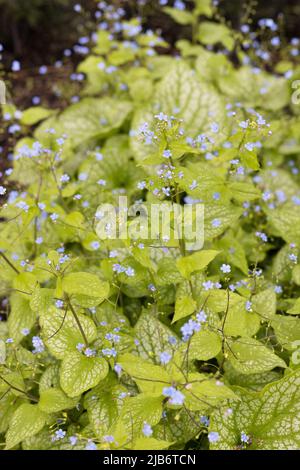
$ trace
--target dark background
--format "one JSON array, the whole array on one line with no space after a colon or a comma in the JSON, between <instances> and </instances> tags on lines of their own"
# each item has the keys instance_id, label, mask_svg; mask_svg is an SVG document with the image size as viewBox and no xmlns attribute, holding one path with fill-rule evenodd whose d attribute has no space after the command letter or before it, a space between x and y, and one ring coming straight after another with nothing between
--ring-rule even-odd
<instances>
[{"instance_id":1,"label":"dark background","mask_svg":"<svg viewBox=\"0 0 300 470\"><path fill-rule=\"evenodd\" d=\"M72 47L80 35L84 35L88 31L92 31L96 23L94 16L97 5L96 0L0 0L0 43L4 44L7 56L17 58L31 65L49 63L55 59L65 48ZM219 0L220 12L232 23L233 27L238 28L243 20L245 10L252 11L253 29L258 18L270 17L279 22L287 39L299 35L300 0ZM145 5L141 6L136 0L111 0L106 3L123 6L129 16L143 12L145 26L155 29L160 28L171 42L175 42L178 31L172 20L161 12L158 6L158 0L144 1ZM77 3L81 4L83 11L79 14L74 11L73 6ZM171 6L173 1L168 1Z\"/></svg>"}]
</instances>

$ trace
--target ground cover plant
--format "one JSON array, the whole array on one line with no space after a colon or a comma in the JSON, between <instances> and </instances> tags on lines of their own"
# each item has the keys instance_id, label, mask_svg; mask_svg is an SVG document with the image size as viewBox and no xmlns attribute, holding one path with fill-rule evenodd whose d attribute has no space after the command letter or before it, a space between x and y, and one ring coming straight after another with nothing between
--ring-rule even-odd
<instances>
[{"instance_id":1,"label":"ground cover plant","mask_svg":"<svg viewBox=\"0 0 300 470\"><path fill-rule=\"evenodd\" d=\"M72 78L81 84L79 93L62 109L36 104L20 111L11 98L2 108L2 126L15 141L0 188L1 207L0 244L1 313L0 332L0 432L2 448L27 450L184 449L210 450L300 449L300 286L300 188L299 165L300 140L298 39L283 40L278 23L270 18L259 19L255 36L247 10L240 30L231 28L219 12L216 1L170 2L162 0L155 7L181 32L172 45L159 33L146 28L141 15L130 16L124 4L100 2L97 8L99 27L81 46L89 45ZM195 205L204 209L204 244L194 246L186 236L177 232L176 209ZM144 214L159 203L170 217L170 236L161 236ZM114 234L114 221L128 233L123 238ZM190 228L196 221L193 215L186 224ZM14 60L14 71L21 65ZM126 198L127 208L119 205Z\"/></svg>"}]
</instances>

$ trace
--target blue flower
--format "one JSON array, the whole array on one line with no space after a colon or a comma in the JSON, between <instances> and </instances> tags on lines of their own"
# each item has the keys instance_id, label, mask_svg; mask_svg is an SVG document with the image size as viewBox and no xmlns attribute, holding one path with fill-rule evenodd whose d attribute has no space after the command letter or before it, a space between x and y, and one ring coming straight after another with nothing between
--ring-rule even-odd
<instances>
[{"instance_id":1,"label":"blue flower","mask_svg":"<svg viewBox=\"0 0 300 470\"><path fill-rule=\"evenodd\" d=\"M219 269L224 273L230 273L231 271L231 266L227 264L222 264L221 268Z\"/></svg>"},{"instance_id":2,"label":"blue flower","mask_svg":"<svg viewBox=\"0 0 300 470\"><path fill-rule=\"evenodd\" d=\"M118 376L120 376L122 372L122 368L120 364L115 364L114 369Z\"/></svg>"},{"instance_id":3,"label":"blue flower","mask_svg":"<svg viewBox=\"0 0 300 470\"><path fill-rule=\"evenodd\" d=\"M254 150L255 146L256 145L252 142L248 142L250 143L246 143L245 146L246 149L251 152Z\"/></svg>"},{"instance_id":4,"label":"blue flower","mask_svg":"<svg viewBox=\"0 0 300 470\"><path fill-rule=\"evenodd\" d=\"M208 433L208 439L210 443L214 443L218 441L220 438L219 433L217 432L212 431Z\"/></svg>"},{"instance_id":5,"label":"blue flower","mask_svg":"<svg viewBox=\"0 0 300 470\"><path fill-rule=\"evenodd\" d=\"M213 219L211 223L212 227L216 228L220 226L221 225L221 221L219 219L215 218L216 219Z\"/></svg>"},{"instance_id":6,"label":"blue flower","mask_svg":"<svg viewBox=\"0 0 300 470\"><path fill-rule=\"evenodd\" d=\"M160 121L163 121L168 122L168 116L165 114L161 112L160 113L154 116L154 117Z\"/></svg>"},{"instance_id":7,"label":"blue flower","mask_svg":"<svg viewBox=\"0 0 300 470\"><path fill-rule=\"evenodd\" d=\"M52 213L50 216L50 219L55 222L59 217L60 216L56 213Z\"/></svg>"},{"instance_id":8,"label":"blue flower","mask_svg":"<svg viewBox=\"0 0 300 470\"><path fill-rule=\"evenodd\" d=\"M291 261L296 264L297 263L297 259L298 259L297 255L293 254L289 254L289 256L288 256Z\"/></svg>"},{"instance_id":9,"label":"blue flower","mask_svg":"<svg viewBox=\"0 0 300 470\"><path fill-rule=\"evenodd\" d=\"M200 324L195 321L191 319L183 325L180 330L181 330L183 338L182 337L183 341L187 341L193 334L195 332L199 331L201 327Z\"/></svg>"},{"instance_id":10,"label":"blue flower","mask_svg":"<svg viewBox=\"0 0 300 470\"><path fill-rule=\"evenodd\" d=\"M12 63L11 69L13 72L17 72L21 70L21 65L19 61L15 60Z\"/></svg>"},{"instance_id":11,"label":"blue flower","mask_svg":"<svg viewBox=\"0 0 300 470\"><path fill-rule=\"evenodd\" d=\"M173 155L172 154L170 150L164 150L163 153L163 157L165 158L169 158Z\"/></svg>"},{"instance_id":12,"label":"blue flower","mask_svg":"<svg viewBox=\"0 0 300 470\"><path fill-rule=\"evenodd\" d=\"M72 446L76 445L77 441L77 437L75 436L70 436L69 439L69 441Z\"/></svg>"},{"instance_id":13,"label":"blue flower","mask_svg":"<svg viewBox=\"0 0 300 470\"><path fill-rule=\"evenodd\" d=\"M171 360L172 356L171 354L165 351L160 354L160 361L162 364L166 364Z\"/></svg>"},{"instance_id":14,"label":"blue flower","mask_svg":"<svg viewBox=\"0 0 300 470\"><path fill-rule=\"evenodd\" d=\"M208 417L206 416L200 416L200 423L207 427L209 426L210 421Z\"/></svg>"},{"instance_id":15,"label":"blue flower","mask_svg":"<svg viewBox=\"0 0 300 470\"><path fill-rule=\"evenodd\" d=\"M243 24L240 29L241 29L241 32L245 34L247 34L250 30L250 29L249 25L245 24Z\"/></svg>"},{"instance_id":16,"label":"blue flower","mask_svg":"<svg viewBox=\"0 0 300 470\"><path fill-rule=\"evenodd\" d=\"M129 277L133 277L135 274L135 270L133 268L129 267L127 269L126 267L125 274Z\"/></svg>"},{"instance_id":17,"label":"blue flower","mask_svg":"<svg viewBox=\"0 0 300 470\"><path fill-rule=\"evenodd\" d=\"M257 231L255 234L258 238L260 238L263 242L267 242L268 240L268 238L266 234L262 232Z\"/></svg>"},{"instance_id":18,"label":"blue flower","mask_svg":"<svg viewBox=\"0 0 300 470\"><path fill-rule=\"evenodd\" d=\"M100 248L100 243L98 241L94 241L90 243L91 248L94 250L96 250Z\"/></svg>"},{"instance_id":19,"label":"blue flower","mask_svg":"<svg viewBox=\"0 0 300 470\"><path fill-rule=\"evenodd\" d=\"M205 312L203 311L205 310L203 310L199 311L196 315L196 318L198 322L202 323L206 321L207 320L207 316Z\"/></svg>"},{"instance_id":20,"label":"blue flower","mask_svg":"<svg viewBox=\"0 0 300 470\"><path fill-rule=\"evenodd\" d=\"M250 442L250 437L246 434L243 432L241 432L241 442L244 443L249 444Z\"/></svg>"},{"instance_id":21,"label":"blue flower","mask_svg":"<svg viewBox=\"0 0 300 470\"><path fill-rule=\"evenodd\" d=\"M30 329L28 328L23 328L21 331L22 335L25 336L29 335L30 331Z\"/></svg>"},{"instance_id":22,"label":"blue flower","mask_svg":"<svg viewBox=\"0 0 300 470\"><path fill-rule=\"evenodd\" d=\"M144 422L142 430L143 434L147 437L150 437L153 433L153 431L151 425L146 422Z\"/></svg>"},{"instance_id":23,"label":"blue flower","mask_svg":"<svg viewBox=\"0 0 300 470\"><path fill-rule=\"evenodd\" d=\"M181 10L185 10L185 5L183 1L179 0L175 0L174 4L174 8Z\"/></svg>"},{"instance_id":24,"label":"blue flower","mask_svg":"<svg viewBox=\"0 0 300 470\"><path fill-rule=\"evenodd\" d=\"M167 397L169 397L169 403L173 405L182 405L184 401L185 397L182 393L175 388L171 386L169 387L165 387L163 390L163 395Z\"/></svg>"},{"instance_id":25,"label":"blue flower","mask_svg":"<svg viewBox=\"0 0 300 470\"><path fill-rule=\"evenodd\" d=\"M177 343L177 339L173 336L169 336L168 341L171 345L176 345Z\"/></svg>"},{"instance_id":26,"label":"blue flower","mask_svg":"<svg viewBox=\"0 0 300 470\"><path fill-rule=\"evenodd\" d=\"M106 348L102 349L102 354L107 357L115 357L117 356L117 352L115 348Z\"/></svg>"},{"instance_id":27,"label":"blue flower","mask_svg":"<svg viewBox=\"0 0 300 470\"><path fill-rule=\"evenodd\" d=\"M241 121L239 124L240 127L244 129L247 129L249 124L249 123L248 119L247 121Z\"/></svg>"},{"instance_id":28,"label":"blue flower","mask_svg":"<svg viewBox=\"0 0 300 470\"><path fill-rule=\"evenodd\" d=\"M30 206L26 203L24 202L26 201L18 201L20 202L16 203L16 207L17 207L25 211L26 212L28 211L29 207Z\"/></svg>"},{"instance_id":29,"label":"blue flower","mask_svg":"<svg viewBox=\"0 0 300 470\"><path fill-rule=\"evenodd\" d=\"M52 436L52 441L54 441L59 440L64 438L66 434L66 431L65 431L61 429L57 429L59 430L55 431L53 438Z\"/></svg>"},{"instance_id":30,"label":"blue flower","mask_svg":"<svg viewBox=\"0 0 300 470\"><path fill-rule=\"evenodd\" d=\"M277 294L281 294L283 291L282 287L280 285L276 285L274 288L274 292Z\"/></svg>"},{"instance_id":31,"label":"blue flower","mask_svg":"<svg viewBox=\"0 0 300 470\"><path fill-rule=\"evenodd\" d=\"M45 350L45 348L44 344L42 340L39 336L33 336L32 341L32 345L33 343L34 350L32 351L34 354L41 353Z\"/></svg>"},{"instance_id":32,"label":"blue flower","mask_svg":"<svg viewBox=\"0 0 300 470\"><path fill-rule=\"evenodd\" d=\"M86 445L85 450L97 450L97 448L96 444L92 441L88 441L88 443Z\"/></svg>"},{"instance_id":33,"label":"blue flower","mask_svg":"<svg viewBox=\"0 0 300 470\"><path fill-rule=\"evenodd\" d=\"M85 356L90 357L94 357L96 355L96 351L90 348L86 348L84 352Z\"/></svg>"},{"instance_id":34,"label":"blue flower","mask_svg":"<svg viewBox=\"0 0 300 470\"><path fill-rule=\"evenodd\" d=\"M68 174L64 174L60 177L60 181L64 183L69 181L70 179L69 175Z\"/></svg>"},{"instance_id":35,"label":"blue flower","mask_svg":"<svg viewBox=\"0 0 300 470\"><path fill-rule=\"evenodd\" d=\"M197 181L195 180L194 179L189 187L190 190L194 190L198 185Z\"/></svg>"},{"instance_id":36,"label":"blue flower","mask_svg":"<svg viewBox=\"0 0 300 470\"><path fill-rule=\"evenodd\" d=\"M137 188L141 190L142 190L146 188L146 182L144 181L139 182L137 184Z\"/></svg>"},{"instance_id":37,"label":"blue flower","mask_svg":"<svg viewBox=\"0 0 300 470\"><path fill-rule=\"evenodd\" d=\"M205 280L202 284L202 285L206 291L214 288L214 283L210 280L206 281Z\"/></svg>"}]
</instances>

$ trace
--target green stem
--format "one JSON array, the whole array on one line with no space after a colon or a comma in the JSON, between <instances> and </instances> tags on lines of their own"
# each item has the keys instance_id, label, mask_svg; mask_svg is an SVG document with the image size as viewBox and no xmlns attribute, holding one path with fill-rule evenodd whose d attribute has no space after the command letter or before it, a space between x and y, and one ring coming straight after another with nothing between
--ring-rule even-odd
<instances>
[{"instance_id":1,"label":"green stem","mask_svg":"<svg viewBox=\"0 0 300 470\"><path fill-rule=\"evenodd\" d=\"M86 336L81 324L78 316L75 310L70 301L69 297L66 295L65 295L68 305L72 313L77 324L84 341L87 348L89 345L89 343Z\"/></svg>"},{"instance_id":2,"label":"green stem","mask_svg":"<svg viewBox=\"0 0 300 470\"><path fill-rule=\"evenodd\" d=\"M2 376L0 374L0 379L3 381L12 389L26 395L29 399L35 402L38 402L38 399L32 395L21 389L17 387L16 387L9 382Z\"/></svg>"},{"instance_id":3,"label":"green stem","mask_svg":"<svg viewBox=\"0 0 300 470\"><path fill-rule=\"evenodd\" d=\"M185 240L183 238L183 233L179 234L180 238L179 239L179 245L181 256L183 256L183 258L186 254L185 244ZM179 189L177 184L175 184L175 194L176 202L179 206L180 204L180 196ZM181 227L181 229L182 231L183 227ZM181 222L182 224L182 221Z\"/></svg>"},{"instance_id":4,"label":"green stem","mask_svg":"<svg viewBox=\"0 0 300 470\"><path fill-rule=\"evenodd\" d=\"M6 256L2 251L0 251L0 255L11 268L18 274L20 274L20 272L12 263Z\"/></svg>"}]
</instances>

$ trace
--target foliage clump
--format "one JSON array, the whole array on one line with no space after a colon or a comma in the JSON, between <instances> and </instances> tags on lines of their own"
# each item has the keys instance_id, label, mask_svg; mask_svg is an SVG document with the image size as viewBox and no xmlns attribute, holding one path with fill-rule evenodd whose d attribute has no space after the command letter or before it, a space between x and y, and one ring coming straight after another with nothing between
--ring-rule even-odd
<instances>
[{"instance_id":1,"label":"foliage clump","mask_svg":"<svg viewBox=\"0 0 300 470\"><path fill-rule=\"evenodd\" d=\"M90 53L77 67L86 77L80 100L60 112L39 107L28 108L19 117L19 128L25 132L14 150L13 168L6 173L12 191L1 186L2 207L0 233L1 292L8 314L0 324L0 431L5 449L185 449L299 449L299 404L300 274L298 259L300 238L299 110L291 100L291 83L300 71L290 60L278 64L276 73L266 72L261 64L254 65L244 46L242 35L215 20L215 10L209 1L197 0L195 10L184 10L181 2L164 10L177 22L192 27L193 41L178 40L178 56L169 55L167 42L153 32L144 32L139 19L124 20L99 30ZM184 237L142 237L140 208L163 202L168 209L197 203L204 206L204 246L193 251ZM128 219L129 236L119 239L99 236L102 203L118 207L120 195L135 208ZM234 51L240 62L236 67L228 55ZM16 109L9 103L4 111L13 114Z\"/></svg>"}]
</instances>

